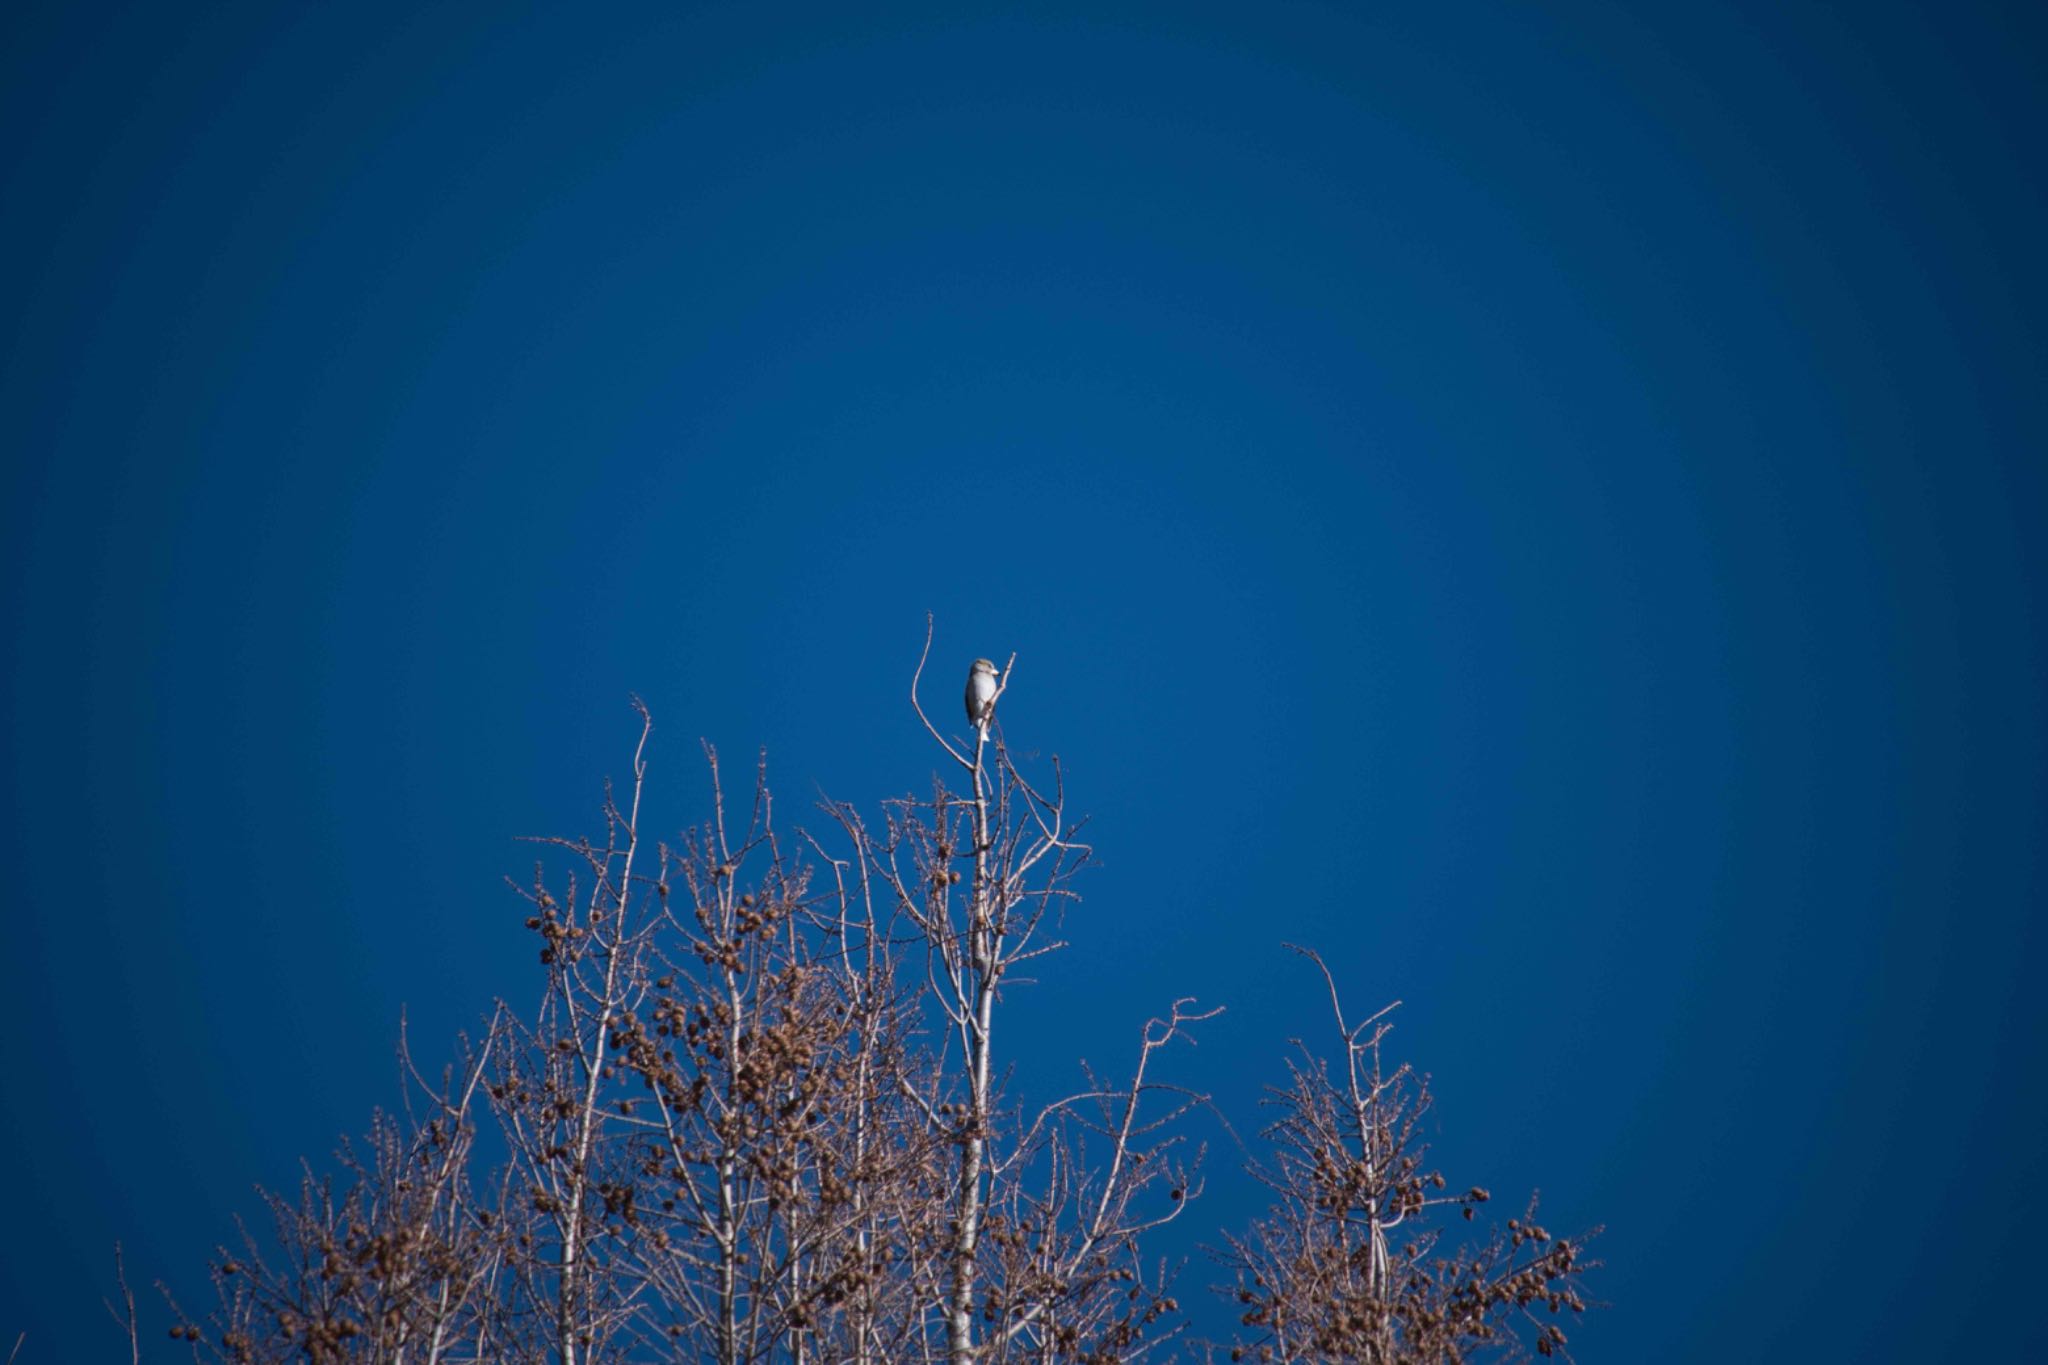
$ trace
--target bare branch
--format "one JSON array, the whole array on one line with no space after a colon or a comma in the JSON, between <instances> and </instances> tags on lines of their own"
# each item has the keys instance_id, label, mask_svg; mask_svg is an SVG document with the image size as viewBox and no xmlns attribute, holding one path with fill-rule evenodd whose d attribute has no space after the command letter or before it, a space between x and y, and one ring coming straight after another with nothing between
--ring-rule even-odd
<instances>
[{"instance_id":1,"label":"bare branch","mask_svg":"<svg viewBox=\"0 0 2048 1365\"><path fill-rule=\"evenodd\" d=\"M914 710L932 738L958 763L965 769L972 771L977 764L957 751L940 733L926 715L919 699L919 680L928 657L933 638L934 620L932 613L927 613L927 632L922 652L913 676L910 695Z\"/></svg>"}]
</instances>

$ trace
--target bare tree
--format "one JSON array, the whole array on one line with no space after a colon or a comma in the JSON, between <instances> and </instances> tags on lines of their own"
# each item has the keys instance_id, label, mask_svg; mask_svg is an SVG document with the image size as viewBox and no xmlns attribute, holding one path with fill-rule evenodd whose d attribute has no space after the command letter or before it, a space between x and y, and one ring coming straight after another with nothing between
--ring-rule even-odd
<instances>
[{"instance_id":1,"label":"bare tree","mask_svg":"<svg viewBox=\"0 0 2048 1365\"><path fill-rule=\"evenodd\" d=\"M1010 749L996 714L1017 662L1009 658L964 742L940 731L918 697L932 642L929 626L910 697L943 765L927 795L885 799L871 816L853 803L821 800L818 830L780 828L764 762L755 766L750 797L730 801L717 752L705 746L710 816L669 843L641 830L651 720L642 707L628 795L607 790L596 837L547 839L522 896L541 967L532 1008L500 1003L479 1039L430 1084L401 1038L403 1102L320 1174L308 1165L295 1197L269 1196L270 1229L217 1256L208 1329L175 1305L171 1336L200 1359L247 1363L370 1361L402 1365L639 1362L1104 1362L1164 1358L1185 1331L1171 1263L1151 1239L1199 1197L1201 1160L1182 1119L1208 1098L1165 1077L1167 1052L1218 1011L1177 999L1139 1028L1126 1075L1090 1071L1064 1095L1002 1028L1004 999L1051 955L1089 857L1057 757L1040 766ZM1578 1249L1520 1221L1480 1251L1432 1261L1418 1220L1438 1202L1413 1133L1427 1094L1409 1071L1381 1072L1382 1016L1346 1028L1344 1083L1305 1059L1283 1093L1268 1181L1280 1198L1273 1217L1231 1245L1256 1356L1448 1360L1500 1330L1507 1307L1577 1306ZM122 1323L141 1354L124 1277Z\"/></svg>"},{"instance_id":2,"label":"bare tree","mask_svg":"<svg viewBox=\"0 0 2048 1365\"><path fill-rule=\"evenodd\" d=\"M631 797L623 810L606 790L603 840L542 840L571 854L580 866L559 898L548 890L541 869L524 895L531 905L527 926L539 935L547 988L531 1024L511 1023L490 1097L509 1154L503 1185L508 1196L501 1225L511 1241L500 1277L499 1349L507 1359L556 1359L567 1365L623 1358L637 1326L638 1294L622 1267L622 1243L633 1224L632 1188L614 1135L631 1110L615 1097L621 1024L650 997L658 921L635 896L635 867L642 841L638 821L646 773L645 749L652 722L636 700L643 727L633 760Z\"/></svg>"},{"instance_id":3,"label":"bare tree","mask_svg":"<svg viewBox=\"0 0 2048 1365\"><path fill-rule=\"evenodd\" d=\"M1269 1092L1278 1116L1265 1131L1273 1154L1252 1173L1274 1193L1274 1207L1248 1233L1228 1238L1222 1260L1235 1273L1234 1294L1250 1333L1231 1346L1229 1357L1264 1361L1461 1362L1563 1352L1567 1339L1557 1317L1585 1311L1578 1278L1587 1267L1583 1238L1557 1238L1535 1222L1533 1196L1524 1215L1476 1244L1445 1245L1432 1215L1453 1206L1469 1221L1490 1196L1482 1187L1449 1195L1443 1175L1428 1168L1420 1123L1431 1104L1426 1080L1404 1064L1389 1071L1382 1056L1393 1004L1354 1025L1347 1021L1334 979L1319 954L1297 948L1324 976L1341 1051L1335 1076L1328 1060L1301 1046L1286 1086Z\"/></svg>"},{"instance_id":4,"label":"bare tree","mask_svg":"<svg viewBox=\"0 0 2048 1365\"><path fill-rule=\"evenodd\" d=\"M485 1298L498 1255L487 1233L489 1218L468 1184L475 1131L471 1109L499 1028L495 1019L482 1044L432 1085L416 1070L403 1032L399 1050L405 1103L400 1114L376 1113L363 1144L343 1143L334 1174L322 1176L306 1166L296 1198L266 1194L272 1227L268 1239L242 1225L239 1251L219 1248L211 1271L219 1300L210 1347L215 1358L231 1361L374 1359L427 1365L468 1357L462 1343L485 1316ZM204 1334L172 1300L177 1319L170 1336L200 1349Z\"/></svg>"},{"instance_id":5,"label":"bare tree","mask_svg":"<svg viewBox=\"0 0 2048 1365\"><path fill-rule=\"evenodd\" d=\"M883 833L876 838L848 811L840 817L872 879L884 886L914 932L941 1041L921 1076L901 1082L927 1132L944 1140L955 1153L937 1186L950 1215L942 1224L926 1217L911 1244L909 1272L944 1336L924 1349L951 1360L1135 1358L1172 1307L1160 1272L1147 1281L1137 1259L1141 1235L1180 1216L1193 1192L1188 1172L1177 1163L1173 1120L1204 1097L1159 1083L1151 1074L1157 1052L1217 1011L1197 1011L1185 999L1145 1026L1133 1078L1121 1087L1091 1076L1085 1092L1054 1102L1027 1123L1005 1105L998 1087L998 1001L1021 967L1066 946L1053 936L1091 852L1069 811L1058 757L1042 786L1027 777L993 719L1014 675L1015 655L1003 666L970 744L956 746L932 722L917 692L931 644L929 623L924 654L912 676L911 702L927 732L951 762L959 786L935 778L931 795L888 800ZM1159 1192L1156 1207L1139 1207L1146 1191Z\"/></svg>"},{"instance_id":6,"label":"bare tree","mask_svg":"<svg viewBox=\"0 0 2048 1365\"><path fill-rule=\"evenodd\" d=\"M892 957L837 863L833 891L813 896L810 867L782 853L764 774L758 772L752 811L744 830L728 829L716 755L707 748L715 817L661 857L662 935L646 1020L629 1011L619 1027L620 1063L647 1093L644 1118L624 1100L633 1175L657 1196L637 1205L637 1270L681 1355L730 1362L781 1358L801 1362L842 1349L854 1358L876 1347L880 1327L872 1266L888 1216L877 1194L895 1180L906 1152L890 1116L899 1103L881 1082L901 1071L909 1019L894 985ZM688 909L675 909L678 880Z\"/></svg>"}]
</instances>

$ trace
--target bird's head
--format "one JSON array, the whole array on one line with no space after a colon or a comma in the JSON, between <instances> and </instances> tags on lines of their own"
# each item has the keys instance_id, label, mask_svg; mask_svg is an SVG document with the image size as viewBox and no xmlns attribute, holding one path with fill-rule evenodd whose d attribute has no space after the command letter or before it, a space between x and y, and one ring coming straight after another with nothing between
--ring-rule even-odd
<instances>
[{"instance_id":1,"label":"bird's head","mask_svg":"<svg viewBox=\"0 0 2048 1365\"><path fill-rule=\"evenodd\" d=\"M986 674L993 675L996 670L992 661L986 658L978 658L972 663L971 674Z\"/></svg>"}]
</instances>

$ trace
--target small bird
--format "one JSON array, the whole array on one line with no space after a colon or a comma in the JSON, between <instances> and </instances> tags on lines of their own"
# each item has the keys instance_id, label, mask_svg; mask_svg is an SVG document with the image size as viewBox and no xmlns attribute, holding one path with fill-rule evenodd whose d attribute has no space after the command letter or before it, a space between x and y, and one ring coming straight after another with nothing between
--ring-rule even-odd
<instances>
[{"instance_id":1,"label":"small bird","mask_svg":"<svg viewBox=\"0 0 2048 1365\"><path fill-rule=\"evenodd\" d=\"M978 658L973 662L965 691L965 707L969 723L979 732L989 721L997 688L996 667L990 659Z\"/></svg>"}]
</instances>

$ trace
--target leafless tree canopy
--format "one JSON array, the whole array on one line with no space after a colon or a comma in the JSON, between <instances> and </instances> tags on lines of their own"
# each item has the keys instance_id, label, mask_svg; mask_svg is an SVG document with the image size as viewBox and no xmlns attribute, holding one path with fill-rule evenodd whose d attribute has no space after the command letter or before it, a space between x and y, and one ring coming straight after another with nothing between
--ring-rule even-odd
<instances>
[{"instance_id":1,"label":"leafless tree canopy","mask_svg":"<svg viewBox=\"0 0 2048 1365\"><path fill-rule=\"evenodd\" d=\"M824 801L807 828L779 825L763 764L736 801L708 745L709 820L668 843L642 836L647 713L626 791L607 794L598 836L546 841L523 895L540 972L530 999L502 1005L441 1075L423 1076L400 1043L408 1102L299 1183L213 1260L216 1305L196 1316L172 1302L171 1340L200 1359L236 1362L716 1362L1117 1361L1226 1354L1229 1358L1464 1361L1523 1342L1548 1355L1565 1343L1551 1315L1580 1311L1581 1248L1521 1218L1471 1247L1442 1245L1428 1220L1442 1206L1471 1214L1483 1191L1446 1196L1415 1135L1427 1090L1407 1068L1382 1068L1383 1016L1347 1028L1330 985L1343 1050L1334 1069L1306 1051L1275 1098L1270 1157L1251 1168L1273 1193L1272 1212L1219 1250L1242 1314L1242 1341L1189 1343L1172 1265L1147 1252L1147 1234L1181 1217L1200 1192L1200 1158L1180 1120L1207 1098L1168 1080L1170 1050L1216 1010L1172 1000L1131 1039L1128 1068L1029 1111L1004 1093L1003 1076L1035 1062L1001 1027L1005 982L1062 947L1056 936L1088 857L1057 760L1028 774L993 719L1015 659L969 741L946 736L911 696L945 766L928 791L862 807ZM116 1315L138 1360L142 1343L124 1275Z\"/></svg>"},{"instance_id":2,"label":"leafless tree canopy","mask_svg":"<svg viewBox=\"0 0 2048 1365\"><path fill-rule=\"evenodd\" d=\"M1578 1275L1588 1267L1582 1239L1558 1238L1536 1223L1533 1196L1524 1215L1475 1242L1448 1243L1433 1214L1455 1208L1468 1222L1490 1197L1483 1187L1450 1194L1445 1176L1429 1168L1421 1121L1431 1105L1427 1082L1406 1064L1389 1069L1382 1058L1392 1005L1354 1025L1348 1024L1334 980L1319 954L1296 948L1315 963L1329 991L1335 1032L1331 1057L1300 1046L1286 1085L1270 1089L1269 1159L1251 1168L1275 1201L1267 1215L1245 1232L1228 1236L1222 1260L1234 1273L1233 1292L1246 1333L1228 1352L1233 1361L1459 1362L1567 1355L1563 1321L1585 1311Z\"/></svg>"}]
</instances>

